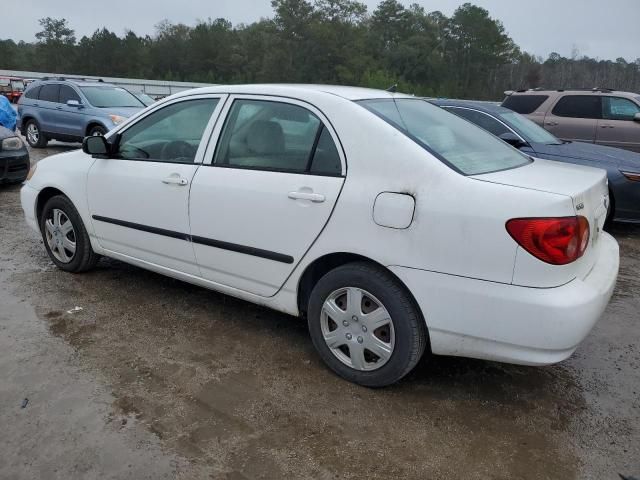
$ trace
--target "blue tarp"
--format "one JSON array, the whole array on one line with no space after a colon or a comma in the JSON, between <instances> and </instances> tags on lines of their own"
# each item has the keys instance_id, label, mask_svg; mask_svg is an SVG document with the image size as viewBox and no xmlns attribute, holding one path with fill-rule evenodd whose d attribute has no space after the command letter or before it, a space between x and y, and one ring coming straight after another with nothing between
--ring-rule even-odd
<instances>
[{"instance_id":1,"label":"blue tarp","mask_svg":"<svg viewBox=\"0 0 640 480\"><path fill-rule=\"evenodd\" d=\"M5 127L14 132L16 125L16 117L17 115L11 104L7 98L1 95L0 96L0 125Z\"/></svg>"}]
</instances>

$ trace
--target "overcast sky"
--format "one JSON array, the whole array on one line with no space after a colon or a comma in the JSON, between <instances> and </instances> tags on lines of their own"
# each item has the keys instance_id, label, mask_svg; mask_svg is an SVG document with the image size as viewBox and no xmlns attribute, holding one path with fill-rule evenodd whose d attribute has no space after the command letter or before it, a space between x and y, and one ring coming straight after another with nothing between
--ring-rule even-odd
<instances>
[{"instance_id":1,"label":"overcast sky","mask_svg":"<svg viewBox=\"0 0 640 480\"><path fill-rule=\"evenodd\" d=\"M523 50L545 57L553 51L569 57L574 47L583 54L604 59L625 58L630 61L640 57L640 0L469 0L475 4L486 8L494 18L501 20L509 34ZM159 21L166 18L175 23L193 24L198 19L223 17L235 23L249 23L263 17L273 16L269 0L110 0L106 2L92 2L85 0L22 0L8 3L20 8L20 14L4 20L0 34L0 38L33 41L34 35L39 29L37 19L48 16L66 18L79 37L90 34L97 29L105 27L121 35L128 28L139 34L151 34ZM428 11L439 10L449 16L465 0L405 0L403 4L418 3ZM373 11L379 2L375 0L362 0Z\"/></svg>"}]
</instances>

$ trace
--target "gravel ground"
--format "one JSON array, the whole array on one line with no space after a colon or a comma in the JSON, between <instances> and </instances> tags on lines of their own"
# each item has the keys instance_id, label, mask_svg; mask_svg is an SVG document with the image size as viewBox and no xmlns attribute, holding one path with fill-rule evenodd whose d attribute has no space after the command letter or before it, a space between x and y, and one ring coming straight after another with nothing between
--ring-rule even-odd
<instances>
[{"instance_id":1,"label":"gravel ground","mask_svg":"<svg viewBox=\"0 0 640 480\"><path fill-rule=\"evenodd\" d=\"M0 186L0 426L0 479L175 478L243 479L266 478L564 479L618 479L618 472L640 478L640 227L614 226L613 232L622 247L621 273L615 294L601 321L571 359L552 367L534 368L455 358L430 358L399 384L387 389L370 390L343 382L325 368L313 350L303 321L114 261L103 259L95 271L77 276L58 271L47 258L41 239L25 225L19 201L19 187ZM32 162L70 147L52 143L47 150L32 151ZM67 313L77 305L82 311Z\"/></svg>"}]
</instances>

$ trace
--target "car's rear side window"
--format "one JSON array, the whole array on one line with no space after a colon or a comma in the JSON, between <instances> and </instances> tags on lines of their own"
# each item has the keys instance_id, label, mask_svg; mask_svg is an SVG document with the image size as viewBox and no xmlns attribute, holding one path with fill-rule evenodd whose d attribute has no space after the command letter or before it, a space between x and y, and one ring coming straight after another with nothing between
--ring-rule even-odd
<instances>
[{"instance_id":1,"label":"car's rear side window","mask_svg":"<svg viewBox=\"0 0 640 480\"><path fill-rule=\"evenodd\" d=\"M473 109L457 107L445 107L446 110L468 120L486 130L496 136L511 132L511 130L502 123L494 118L490 115Z\"/></svg>"},{"instance_id":2,"label":"car's rear side window","mask_svg":"<svg viewBox=\"0 0 640 480\"><path fill-rule=\"evenodd\" d=\"M39 100L43 101L54 102L58 103L59 93L59 84L47 84L42 86L39 96Z\"/></svg>"},{"instance_id":3,"label":"car's rear side window","mask_svg":"<svg viewBox=\"0 0 640 480\"><path fill-rule=\"evenodd\" d=\"M598 119L602 118L602 102L600 96L576 95L565 95L556 104L552 110L552 114L557 116L564 117L590 119Z\"/></svg>"},{"instance_id":4,"label":"car's rear side window","mask_svg":"<svg viewBox=\"0 0 640 480\"><path fill-rule=\"evenodd\" d=\"M503 100L502 106L521 114L528 114L532 113L544 103L549 97L548 95L512 95Z\"/></svg>"},{"instance_id":5,"label":"car's rear side window","mask_svg":"<svg viewBox=\"0 0 640 480\"><path fill-rule=\"evenodd\" d=\"M531 159L483 129L424 100L407 98L398 99L379 99L358 101L358 103L399 130L453 169L465 175L476 175L514 168L530 163Z\"/></svg>"},{"instance_id":6,"label":"car's rear side window","mask_svg":"<svg viewBox=\"0 0 640 480\"><path fill-rule=\"evenodd\" d=\"M34 86L26 91L24 96L27 98L34 99L38 99L39 94L41 89L41 86Z\"/></svg>"},{"instance_id":7,"label":"car's rear side window","mask_svg":"<svg viewBox=\"0 0 640 480\"><path fill-rule=\"evenodd\" d=\"M330 133L317 116L305 108L297 105L281 102L261 100L238 99L233 104L227 118L214 159L214 166L263 170L291 173L307 173L330 176L340 176L342 168L339 155Z\"/></svg>"}]
</instances>

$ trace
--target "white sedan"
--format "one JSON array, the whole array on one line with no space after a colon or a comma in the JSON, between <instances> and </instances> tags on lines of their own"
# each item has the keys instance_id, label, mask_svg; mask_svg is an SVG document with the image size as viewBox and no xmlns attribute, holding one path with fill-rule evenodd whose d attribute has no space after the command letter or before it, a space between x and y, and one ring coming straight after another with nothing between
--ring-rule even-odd
<instances>
[{"instance_id":1,"label":"white sedan","mask_svg":"<svg viewBox=\"0 0 640 480\"><path fill-rule=\"evenodd\" d=\"M307 319L312 342L329 367L344 378L366 386L384 386L399 380L415 366L424 353L463 356L532 365L550 364L568 358L593 327L610 299L618 272L619 255L617 242L602 230L608 203L605 171L535 159L526 156L472 124L422 100L405 95L351 87L296 85L217 86L184 92L158 102L101 137L86 137L82 150L52 156L36 164L20 194L27 222L42 235L48 255L59 268L73 273L89 270L101 254Z\"/></svg>"}]
</instances>

